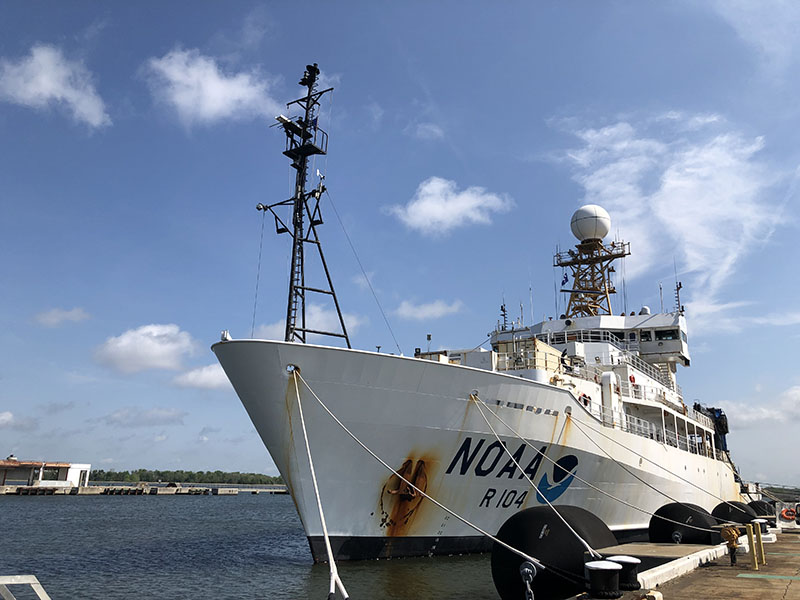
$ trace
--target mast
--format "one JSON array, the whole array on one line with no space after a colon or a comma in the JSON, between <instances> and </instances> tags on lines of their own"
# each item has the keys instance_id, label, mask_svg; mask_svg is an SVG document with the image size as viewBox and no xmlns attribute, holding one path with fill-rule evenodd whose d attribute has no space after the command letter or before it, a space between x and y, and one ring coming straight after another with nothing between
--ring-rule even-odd
<instances>
[{"instance_id":1,"label":"mast","mask_svg":"<svg viewBox=\"0 0 800 600\"><path fill-rule=\"evenodd\" d=\"M320 71L316 62L307 66L299 85L308 89L306 95L287 104L290 109L296 105L303 115L291 118L281 115L275 118L286 134L286 146L283 154L291 160L291 165L296 171L294 194L292 198L269 205L258 204L257 210L271 212L275 219L276 234L289 233L293 240L286 317L285 341L306 343L308 334L313 334L343 338L348 348L352 348L316 228L323 223L320 210L320 200L325 191L324 176L317 170L319 181L315 189L306 192L309 157L327 154L328 134L318 126L317 110L322 96L334 89L316 90ZM339 319L340 331L327 331L309 328L306 319L306 297L310 293L330 296ZM306 243L314 246L327 281L319 286L307 286L305 269ZM286 224L276 212L276 207L289 207L291 214L291 227Z\"/></svg>"},{"instance_id":2,"label":"mast","mask_svg":"<svg viewBox=\"0 0 800 600\"><path fill-rule=\"evenodd\" d=\"M614 260L630 255L630 246L628 242L620 241L613 241L607 246L602 242L610 229L610 218L605 210L595 205L586 205L575 212L572 218L571 227L573 233L579 241L574 250L555 253L553 265L572 270L573 289L564 289L560 291L571 294L564 317L571 318L586 316L611 315L610 295L617 292L610 276L615 270L612 264Z\"/></svg>"}]
</instances>

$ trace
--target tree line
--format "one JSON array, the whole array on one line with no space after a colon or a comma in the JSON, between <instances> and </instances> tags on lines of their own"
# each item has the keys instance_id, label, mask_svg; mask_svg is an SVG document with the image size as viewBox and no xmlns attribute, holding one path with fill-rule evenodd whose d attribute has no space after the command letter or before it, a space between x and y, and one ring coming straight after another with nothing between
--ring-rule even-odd
<instances>
[{"instance_id":1,"label":"tree line","mask_svg":"<svg viewBox=\"0 0 800 600\"><path fill-rule=\"evenodd\" d=\"M256 473L250 473L211 471L157 470L140 469L131 471L99 470L91 470L90 480L97 482L150 482L201 483L205 484L216 483L250 485L283 484L281 476L272 476Z\"/></svg>"}]
</instances>

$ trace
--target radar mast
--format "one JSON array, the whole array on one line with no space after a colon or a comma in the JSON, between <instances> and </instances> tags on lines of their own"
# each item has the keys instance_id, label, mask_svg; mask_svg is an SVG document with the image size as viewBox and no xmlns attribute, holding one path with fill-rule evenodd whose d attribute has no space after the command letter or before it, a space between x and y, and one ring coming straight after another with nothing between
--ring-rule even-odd
<instances>
[{"instance_id":1,"label":"radar mast","mask_svg":"<svg viewBox=\"0 0 800 600\"><path fill-rule=\"evenodd\" d=\"M561 292L570 294L565 316L569 318L588 316L611 315L610 297L616 290L610 276L615 270L612 264L614 260L630 255L629 242L613 241L607 246L602 241L610 230L610 216L602 207L595 205L586 205L577 210L573 215L571 222L572 232L579 241L574 250L555 253L553 265L570 269L572 276L572 289L562 289ZM562 285L566 284L566 277Z\"/></svg>"},{"instance_id":2,"label":"radar mast","mask_svg":"<svg viewBox=\"0 0 800 600\"><path fill-rule=\"evenodd\" d=\"M321 97L334 89L332 87L317 92L319 70L317 62L307 66L299 85L307 87L307 94L303 97L288 103L287 108L291 109L295 104L303 114L292 118L280 115L275 118L286 134L286 147L283 154L291 160L291 165L296 171L294 194L292 198L269 205L258 204L257 210L271 212L275 220L276 234L289 233L293 241L286 318L285 341L306 343L309 334L313 334L343 338L350 349L350 342L316 228L323 223L320 210L320 200L325 191L324 176L317 170L318 184L312 191L306 191L309 157L327 154L328 134L318 126L317 111ZM308 328L306 306L307 293L326 295L332 299L339 321L340 331L328 331ZM310 244L316 248L326 282L318 286L306 286L305 257L305 244ZM291 214L291 227L276 212L276 207L289 207Z\"/></svg>"}]
</instances>

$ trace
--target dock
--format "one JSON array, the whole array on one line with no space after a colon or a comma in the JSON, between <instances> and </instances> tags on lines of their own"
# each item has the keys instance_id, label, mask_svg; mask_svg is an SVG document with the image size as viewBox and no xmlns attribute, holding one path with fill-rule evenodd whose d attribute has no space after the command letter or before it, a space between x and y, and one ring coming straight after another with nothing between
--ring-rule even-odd
<instances>
[{"instance_id":1,"label":"dock","mask_svg":"<svg viewBox=\"0 0 800 600\"><path fill-rule=\"evenodd\" d=\"M187 496L202 495L227 496L235 496L240 494L260 494L279 495L288 494L288 488L284 485L273 485L242 487L224 484L203 486L199 485L181 484L144 483L134 484L99 484L82 486L48 485L44 482L38 482L34 485L6 485L0 486L0 495L35 496L72 496L76 495L85 496L110 495L128 496L155 495Z\"/></svg>"},{"instance_id":2,"label":"dock","mask_svg":"<svg viewBox=\"0 0 800 600\"><path fill-rule=\"evenodd\" d=\"M682 544L631 543L597 550L605 557L619 553L643 560L638 574L641 590L624 592L619 600L662 600L698 598L705 600L761 600L765 599L800 600L800 528L779 530L772 528L764 543L766 564L759 563L757 570L752 567L750 549L741 537L736 566L731 566L727 547L723 544L713 546ZM569 600L588 600L590 596L583 592Z\"/></svg>"},{"instance_id":3,"label":"dock","mask_svg":"<svg viewBox=\"0 0 800 600\"><path fill-rule=\"evenodd\" d=\"M800 600L800 534L796 531L784 531L777 535L777 542L765 545L766 565L760 565L757 571L752 569L747 556L737 556L737 565L731 566L727 554L691 572L663 584L658 588L665 598L680 598L729 599L733 598L762 599Z\"/></svg>"}]
</instances>

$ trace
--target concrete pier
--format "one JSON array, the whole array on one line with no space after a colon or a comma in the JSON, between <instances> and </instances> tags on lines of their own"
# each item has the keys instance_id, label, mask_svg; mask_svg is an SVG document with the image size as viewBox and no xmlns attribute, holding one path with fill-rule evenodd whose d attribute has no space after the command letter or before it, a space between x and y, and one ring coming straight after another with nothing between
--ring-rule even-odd
<instances>
[{"instance_id":1,"label":"concrete pier","mask_svg":"<svg viewBox=\"0 0 800 600\"><path fill-rule=\"evenodd\" d=\"M241 487L225 485L213 486L181 485L168 485L146 484L142 483L137 485L122 485L118 484L79 486L49 486L45 484L37 485L6 485L0 486L0 495L82 495L176 495L180 496L197 495L210 495L233 496L243 493L259 494L263 493L272 494L288 494L288 489L282 485L273 485L256 488L252 487Z\"/></svg>"},{"instance_id":2,"label":"concrete pier","mask_svg":"<svg viewBox=\"0 0 800 600\"><path fill-rule=\"evenodd\" d=\"M728 555L723 556L688 574L663 584L659 588L665 598L706 598L710 600L730 598L800 600L800 533L784 532L777 535L777 542L765 545L766 565L760 565L757 571L752 568L747 556L737 556L737 564L731 567Z\"/></svg>"}]
</instances>

